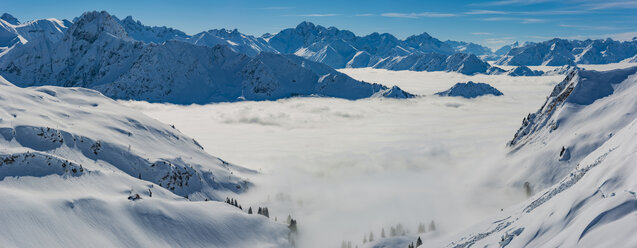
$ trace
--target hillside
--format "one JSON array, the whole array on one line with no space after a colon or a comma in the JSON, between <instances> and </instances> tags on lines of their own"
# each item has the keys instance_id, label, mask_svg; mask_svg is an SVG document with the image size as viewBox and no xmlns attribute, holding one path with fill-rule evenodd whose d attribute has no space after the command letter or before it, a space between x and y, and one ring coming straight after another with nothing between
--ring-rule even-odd
<instances>
[{"instance_id":1,"label":"hillside","mask_svg":"<svg viewBox=\"0 0 637 248\"><path fill-rule=\"evenodd\" d=\"M249 215L235 207L216 201L244 192L252 184L243 177L256 172L229 163L206 153L196 141L182 134L174 128L121 105L95 91L79 88L40 87L32 88L18 88L0 77L0 195L3 200L0 204L0 218L4 231L0 235L0 243L9 246L86 247L97 243L106 246L151 246L155 247L186 246L199 246L226 247L230 246L287 247L287 227L270 221L263 216Z\"/></svg>"}]
</instances>

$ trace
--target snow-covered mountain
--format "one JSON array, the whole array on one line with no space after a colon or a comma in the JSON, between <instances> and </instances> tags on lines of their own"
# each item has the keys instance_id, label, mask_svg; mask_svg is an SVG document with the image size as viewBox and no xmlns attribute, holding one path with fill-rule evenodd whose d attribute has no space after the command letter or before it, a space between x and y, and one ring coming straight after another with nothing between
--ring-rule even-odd
<instances>
[{"instance_id":1,"label":"snow-covered mountain","mask_svg":"<svg viewBox=\"0 0 637 248\"><path fill-rule=\"evenodd\" d=\"M435 93L435 95L442 96L457 96L467 98L475 98L480 96L489 95L499 96L504 95L500 91L488 84L484 83L476 83L469 81L465 83L457 83L453 86L447 90L441 92Z\"/></svg>"},{"instance_id":2,"label":"snow-covered mountain","mask_svg":"<svg viewBox=\"0 0 637 248\"><path fill-rule=\"evenodd\" d=\"M516 48L522 46L531 44L532 43L527 43L521 44L517 41L513 43L508 45L505 45L496 50L494 53L499 56L505 55L507 53L513 48Z\"/></svg>"},{"instance_id":3,"label":"snow-covered mountain","mask_svg":"<svg viewBox=\"0 0 637 248\"><path fill-rule=\"evenodd\" d=\"M99 92L81 88L64 88L48 86L32 88L19 88L0 77L0 198L0 221L3 227L0 238L3 247L85 247L95 245L115 247L163 247L186 246L227 247L290 247L287 240L289 231L286 225L276 223L261 215L250 215L231 205L216 201L243 192L251 185L244 177L256 172L226 162L206 153L196 141L186 136L173 127L159 122L103 96Z\"/></svg>"},{"instance_id":4,"label":"snow-covered mountain","mask_svg":"<svg viewBox=\"0 0 637 248\"><path fill-rule=\"evenodd\" d=\"M426 33L410 36L404 40L400 40L390 34L373 33L369 35L360 37L347 30L340 30L334 27L327 28L308 22L303 22L295 28L286 29L267 39L270 45L281 53L298 55L313 61L324 63L334 68L354 68L369 67L393 70L440 71L453 71L465 74L486 73L489 65L472 54L461 53L471 44L458 45L456 50L448 44L430 36Z\"/></svg>"},{"instance_id":5,"label":"snow-covered mountain","mask_svg":"<svg viewBox=\"0 0 637 248\"><path fill-rule=\"evenodd\" d=\"M388 89L384 86L357 81L328 67L291 55L282 55L262 52L253 58L233 52L228 46L217 45L213 47L199 46L180 41L171 40L160 44L137 41L130 37L122 25L113 17L105 12L86 12L72 25L59 42L43 39L19 45L0 58L0 74L17 85L22 86L47 85L76 86L96 89L108 96L115 98L177 103L182 104L245 100L271 100L294 96L320 95L350 99L356 99L385 94Z\"/></svg>"},{"instance_id":6,"label":"snow-covered mountain","mask_svg":"<svg viewBox=\"0 0 637 248\"><path fill-rule=\"evenodd\" d=\"M493 55L494 53L490 48L477 44L471 42L457 41L448 40L444 42L453 48L455 52L465 53L469 54L473 54L477 56Z\"/></svg>"},{"instance_id":7,"label":"snow-covered mountain","mask_svg":"<svg viewBox=\"0 0 637 248\"><path fill-rule=\"evenodd\" d=\"M533 70L526 66L518 66L506 72L507 75L512 76L540 76L544 74L544 72L543 71ZM555 74L565 74L563 73L556 73L559 71L555 71Z\"/></svg>"},{"instance_id":8,"label":"snow-covered mountain","mask_svg":"<svg viewBox=\"0 0 637 248\"><path fill-rule=\"evenodd\" d=\"M449 56L435 53L429 53L425 54L421 53L416 53L404 56L389 57L381 60L372 66L374 68L394 70L432 71L441 71L456 72L468 75L471 75L479 73L487 73L491 66L474 55L470 54L457 53Z\"/></svg>"},{"instance_id":9,"label":"snow-covered mountain","mask_svg":"<svg viewBox=\"0 0 637 248\"><path fill-rule=\"evenodd\" d=\"M616 41L611 39L587 40L569 40L556 38L548 41L537 43L532 43L516 48L512 48L495 63L499 65L543 65L556 66L582 64L600 64L615 63L631 57L637 55L637 40L629 41Z\"/></svg>"},{"instance_id":10,"label":"snow-covered mountain","mask_svg":"<svg viewBox=\"0 0 637 248\"><path fill-rule=\"evenodd\" d=\"M38 39L46 39L52 42L56 42L62 38L65 31L71 24L68 20L48 19L43 19L20 23L18 19L7 13L4 13L0 18L0 54L4 51L19 43L24 44L31 40Z\"/></svg>"},{"instance_id":11,"label":"snow-covered mountain","mask_svg":"<svg viewBox=\"0 0 637 248\"><path fill-rule=\"evenodd\" d=\"M167 41L177 40L203 46L213 47L217 45L226 45L234 52L247 55L253 57L262 52L268 52L277 53L277 51L268 44L266 40L249 35L242 34L238 30L214 29L198 33L192 36L176 29L163 26L161 27L143 25L139 20L135 21L130 15L124 19L120 20L114 17L124 28L130 37L136 40L148 43L152 42L159 44L163 43Z\"/></svg>"},{"instance_id":12,"label":"snow-covered mountain","mask_svg":"<svg viewBox=\"0 0 637 248\"><path fill-rule=\"evenodd\" d=\"M278 53L278 51L269 45L265 39L243 34L236 29L232 30L222 29L214 29L196 34L184 40L196 45L202 45L212 47L219 45L226 45L235 52L253 57L262 52Z\"/></svg>"},{"instance_id":13,"label":"snow-covered mountain","mask_svg":"<svg viewBox=\"0 0 637 248\"><path fill-rule=\"evenodd\" d=\"M525 118L523 125L510 144L513 150L511 157L518 158L509 162L511 169L499 172L516 178L530 181L527 192L533 193L533 182L540 184L539 192L523 203L509 208L460 234L447 247L636 247L637 239L634 235L637 205L637 172L634 161L637 161L637 88L637 67L604 72L590 71L573 71L564 81L557 85L541 109Z\"/></svg>"},{"instance_id":14,"label":"snow-covered mountain","mask_svg":"<svg viewBox=\"0 0 637 248\"><path fill-rule=\"evenodd\" d=\"M183 32L176 29L163 26L161 27L156 27L146 26L142 24L139 20L134 20L132 16L128 16L121 20L114 16L112 17L119 22L126 31L128 36L136 40L141 41L148 43L152 42L160 44L169 40L180 39L185 39L190 37Z\"/></svg>"}]
</instances>

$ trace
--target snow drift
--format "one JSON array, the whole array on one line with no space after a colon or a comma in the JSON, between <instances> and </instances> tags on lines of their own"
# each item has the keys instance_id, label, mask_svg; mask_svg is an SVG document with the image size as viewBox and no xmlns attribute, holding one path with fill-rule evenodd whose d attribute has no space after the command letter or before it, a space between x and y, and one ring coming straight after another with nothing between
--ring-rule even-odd
<instances>
[{"instance_id":1,"label":"snow drift","mask_svg":"<svg viewBox=\"0 0 637 248\"><path fill-rule=\"evenodd\" d=\"M18 88L0 77L0 196L4 200L0 204L0 219L4 230L0 235L0 244L11 246L84 247L98 243L104 246L150 246L154 247L191 246L225 247L232 246L275 247L287 246L288 227L270 221L262 216L249 215L230 205L214 201L243 192L251 185L244 177L255 172L229 163L208 154L192 139L182 134L177 130L121 105L95 91L79 88L60 88L56 87Z\"/></svg>"}]
</instances>

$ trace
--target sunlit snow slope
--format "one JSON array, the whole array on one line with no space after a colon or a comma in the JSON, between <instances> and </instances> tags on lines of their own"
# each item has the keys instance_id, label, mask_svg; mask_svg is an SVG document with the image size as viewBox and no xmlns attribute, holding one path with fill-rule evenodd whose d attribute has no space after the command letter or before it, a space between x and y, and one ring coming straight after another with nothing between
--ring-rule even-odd
<instances>
[{"instance_id":1,"label":"sunlit snow slope","mask_svg":"<svg viewBox=\"0 0 637 248\"><path fill-rule=\"evenodd\" d=\"M0 241L1 247L89 247L96 244L103 247L286 247L288 234L287 226L272 222L260 215L250 215L225 203L205 200L217 200L245 191L251 184L240 176L255 173L207 154L196 141L182 134L177 130L121 105L95 91L79 88L40 87L34 88L18 88L0 77L0 200L0 221L2 227Z\"/></svg>"},{"instance_id":2,"label":"sunlit snow slope","mask_svg":"<svg viewBox=\"0 0 637 248\"><path fill-rule=\"evenodd\" d=\"M453 247L637 247L637 193L637 117L637 67L604 72L590 71L571 72L563 82L557 85L541 109L525 119L523 125L510 144L514 150L509 170L499 172L518 180L526 179L539 185L552 185L519 205L504 210L498 215L469 229L447 246Z\"/></svg>"}]
</instances>

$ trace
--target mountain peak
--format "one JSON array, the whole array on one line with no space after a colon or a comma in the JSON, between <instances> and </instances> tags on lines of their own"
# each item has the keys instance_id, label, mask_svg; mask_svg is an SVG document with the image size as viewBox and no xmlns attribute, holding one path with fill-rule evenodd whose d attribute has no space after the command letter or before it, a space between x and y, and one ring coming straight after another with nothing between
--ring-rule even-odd
<instances>
[{"instance_id":1,"label":"mountain peak","mask_svg":"<svg viewBox=\"0 0 637 248\"><path fill-rule=\"evenodd\" d=\"M80 16L74 24L70 28L68 34L77 39L85 40L91 43L104 33L106 33L118 38L124 39L128 37L127 33L123 27L119 24L115 18L105 11L99 12L95 11L86 12Z\"/></svg>"},{"instance_id":2,"label":"mountain peak","mask_svg":"<svg viewBox=\"0 0 637 248\"><path fill-rule=\"evenodd\" d=\"M297 25L296 29L299 30L303 30L303 31L315 29L317 26L311 22L305 21L304 21Z\"/></svg>"},{"instance_id":3,"label":"mountain peak","mask_svg":"<svg viewBox=\"0 0 637 248\"><path fill-rule=\"evenodd\" d=\"M127 22L136 23L140 21L135 21L131 15L128 16L123 19L122 18L122 22Z\"/></svg>"},{"instance_id":4,"label":"mountain peak","mask_svg":"<svg viewBox=\"0 0 637 248\"><path fill-rule=\"evenodd\" d=\"M4 20L11 24L16 25L20 24L19 20L10 14L9 13L5 13L0 16L0 19Z\"/></svg>"}]
</instances>

